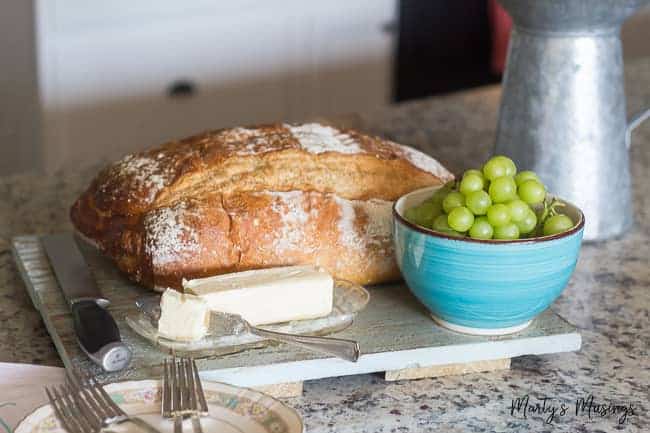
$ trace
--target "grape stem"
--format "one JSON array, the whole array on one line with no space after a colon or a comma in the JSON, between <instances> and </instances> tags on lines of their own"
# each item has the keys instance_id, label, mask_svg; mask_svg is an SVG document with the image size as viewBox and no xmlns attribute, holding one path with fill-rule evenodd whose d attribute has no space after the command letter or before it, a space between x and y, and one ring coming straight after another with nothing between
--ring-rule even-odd
<instances>
[{"instance_id":1,"label":"grape stem","mask_svg":"<svg viewBox=\"0 0 650 433\"><path fill-rule=\"evenodd\" d=\"M544 199L542 211L538 219L538 223L536 229L537 235L541 235L543 231L543 227L546 220L551 217L559 214L558 208L565 207L567 204L556 198L550 200L548 196Z\"/></svg>"}]
</instances>

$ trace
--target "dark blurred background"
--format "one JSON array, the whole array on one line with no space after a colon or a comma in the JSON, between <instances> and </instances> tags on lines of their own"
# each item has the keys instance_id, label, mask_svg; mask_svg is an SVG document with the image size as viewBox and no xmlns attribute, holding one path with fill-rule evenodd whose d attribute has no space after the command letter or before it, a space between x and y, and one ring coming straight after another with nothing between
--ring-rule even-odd
<instances>
[{"instance_id":1,"label":"dark blurred background","mask_svg":"<svg viewBox=\"0 0 650 433\"><path fill-rule=\"evenodd\" d=\"M399 34L397 42L395 86L394 95L396 101L400 101L457 90L499 81L501 71L492 68L493 39L491 29L496 24L507 30L509 22L494 21L489 13L491 4L483 0L468 0L452 2L434 1L402 0L399 4Z\"/></svg>"}]
</instances>

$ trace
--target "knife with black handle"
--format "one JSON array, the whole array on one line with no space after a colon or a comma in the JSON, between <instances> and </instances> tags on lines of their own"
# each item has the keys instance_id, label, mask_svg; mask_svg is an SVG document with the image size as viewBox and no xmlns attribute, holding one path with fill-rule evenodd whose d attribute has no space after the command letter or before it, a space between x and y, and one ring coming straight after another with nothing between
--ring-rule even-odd
<instances>
[{"instance_id":1,"label":"knife with black handle","mask_svg":"<svg viewBox=\"0 0 650 433\"><path fill-rule=\"evenodd\" d=\"M128 366L132 355L131 350L121 341L120 332L112 316L106 308L110 302L102 296L78 247L72 233L63 233L43 237L42 242L60 287L71 310L73 319L73 324L79 345L91 360L109 372L121 370Z\"/></svg>"}]
</instances>

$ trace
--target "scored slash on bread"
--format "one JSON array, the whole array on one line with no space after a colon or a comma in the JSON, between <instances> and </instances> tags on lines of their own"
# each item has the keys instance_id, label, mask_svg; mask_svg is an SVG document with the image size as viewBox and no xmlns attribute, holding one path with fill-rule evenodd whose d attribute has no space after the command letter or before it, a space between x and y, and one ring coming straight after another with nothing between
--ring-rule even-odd
<instances>
[{"instance_id":1,"label":"scored slash on bread","mask_svg":"<svg viewBox=\"0 0 650 433\"><path fill-rule=\"evenodd\" d=\"M243 270L284 265L313 264L324 268L336 277L363 284L372 284L397 279L399 275L393 256L390 228L392 202L402 195L415 189L446 182L454 177L434 159L414 149L353 131L315 124L292 125L278 124L251 128L233 128L204 133L126 157L103 170L71 208L71 218L76 230L94 242L132 279L148 287L181 287L181 278L195 278Z\"/></svg>"}]
</instances>

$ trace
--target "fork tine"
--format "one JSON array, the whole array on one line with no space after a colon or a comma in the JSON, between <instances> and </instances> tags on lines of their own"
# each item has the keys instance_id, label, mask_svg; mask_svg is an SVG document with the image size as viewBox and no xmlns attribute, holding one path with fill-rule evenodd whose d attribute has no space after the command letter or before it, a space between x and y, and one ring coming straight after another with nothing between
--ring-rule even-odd
<instances>
[{"instance_id":1,"label":"fork tine","mask_svg":"<svg viewBox=\"0 0 650 433\"><path fill-rule=\"evenodd\" d=\"M198 371L195 359L191 359L193 373L194 375L194 381L196 385L196 390L200 407L200 411L204 414L207 414L208 408Z\"/></svg>"},{"instance_id":2,"label":"fork tine","mask_svg":"<svg viewBox=\"0 0 650 433\"><path fill-rule=\"evenodd\" d=\"M164 358L163 363L162 400L162 413L163 417L171 417L171 401L170 378L170 370L168 360Z\"/></svg>"},{"instance_id":3,"label":"fork tine","mask_svg":"<svg viewBox=\"0 0 650 433\"><path fill-rule=\"evenodd\" d=\"M102 409L102 414L104 417L108 417L117 416L113 412L108 409L112 409L109 405L110 402L106 401L104 395L99 392L99 383L86 373L82 371L77 371L77 373L73 378L80 383L80 387L87 391L87 393L93 397L93 401Z\"/></svg>"},{"instance_id":4,"label":"fork tine","mask_svg":"<svg viewBox=\"0 0 650 433\"><path fill-rule=\"evenodd\" d=\"M85 428L79 419L71 409L69 405L62 395L56 387L52 387L52 391L56 400L58 400L61 409L64 416L67 420L68 424L73 428L73 430L81 433L85 433Z\"/></svg>"},{"instance_id":5,"label":"fork tine","mask_svg":"<svg viewBox=\"0 0 650 433\"><path fill-rule=\"evenodd\" d=\"M83 384L82 380L78 374L74 369L70 368L71 369L65 369L66 379L73 385L78 388L81 388Z\"/></svg>"},{"instance_id":6,"label":"fork tine","mask_svg":"<svg viewBox=\"0 0 650 433\"><path fill-rule=\"evenodd\" d=\"M100 394L96 388L90 382L87 377L83 377L83 386L87 391L93 400L100 409L103 418L111 418L117 415L110 410L111 408L105 400L102 394Z\"/></svg>"},{"instance_id":7,"label":"fork tine","mask_svg":"<svg viewBox=\"0 0 650 433\"><path fill-rule=\"evenodd\" d=\"M86 393L69 379L67 388L75 403L86 419L97 429L101 429L103 418L98 414L95 402L92 398L87 398Z\"/></svg>"},{"instance_id":8,"label":"fork tine","mask_svg":"<svg viewBox=\"0 0 650 433\"><path fill-rule=\"evenodd\" d=\"M188 401L189 393L187 388L186 377L186 373L185 364L183 358L178 359L179 375L179 381L180 403L180 407L182 411L187 411L189 407L189 399Z\"/></svg>"},{"instance_id":9,"label":"fork tine","mask_svg":"<svg viewBox=\"0 0 650 433\"><path fill-rule=\"evenodd\" d=\"M98 431L101 425L95 427L92 422L81 409L74 397L70 389L64 385L61 385L60 388L64 399L68 405L69 409L75 418L82 427L82 431Z\"/></svg>"},{"instance_id":10,"label":"fork tine","mask_svg":"<svg viewBox=\"0 0 650 433\"><path fill-rule=\"evenodd\" d=\"M101 384L94 379L90 379L89 383L90 383L92 389L97 390L102 397L105 404L111 409L114 414L113 416L127 416L125 412L116 404L110 396L105 390L102 384Z\"/></svg>"},{"instance_id":11,"label":"fork tine","mask_svg":"<svg viewBox=\"0 0 650 433\"><path fill-rule=\"evenodd\" d=\"M181 400L179 377L179 370L176 357L173 355L172 362L172 380L173 380L171 388L172 394L172 413L174 417L174 433L183 433L182 417L181 412L183 408L180 404Z\"/></svg>"},{"instance_id":12,"label":"fork tine","mask_svg":"<svg viewBox=\"0 0 650 433\"><path fill-rule=\"evenodd\" d=\"M69 408L59 392L58 388L55 386L52 387L52 392L54 396L55 401L57 401L61 412L69 425L76 431L84 431L79 425L78 420L75 419L69 409Z\"/></svg>"},{"instance_id":13,"label":"fork tine","mask_svg":"<svg viewBox=\"0 0 650 433\"><path fill-rule=\"evenodd\" d=\"M188 390L188 406L190 410L194 411L198 411L197 404L197 395L192 368L191 359L184 359L186 377L186 381Z\"/></svg>"},{"instance_id":14,"label":"fork tine","mask_svg":"<svg viewBox=\"0 0 650 433\"><path fill-rule=\"evenodd\" d=\"M93 387L90 382L90 377L86 373L82 372L78 372L78 374L71 373L71 381L79 383L79 388L83 389L86 396L88 396L99 409L103 417L109 417L113 415L106 409L106 405L104 401L102 396Z\"/></svg>"},{"instance_id":15,"label":"fork tine","mask_svg":"<svg viewBox=\"0 0 650 433\"><path fill-rule=\"evenodd\" d=\"M68 422L70 421L59 406L59 402L55 399L49 389L45 386L45 391L55 414L57 418L60 422L64 429L72 433L81 433Z\"/></svg>"},{"instance_id":16,"label":"fork tine","mask_svg":"<svg viewBox=\"0 0 650 433\"><path fill-rule=\"evenodd\" d=\"M200 418L201 414L197 407L197 392L194 379L192 359L190 358L186 358L183 360L185 367L186 380L188 391L188 408L191 412L191 418L194 433L203 433L203 429L201 425Z\"/></svg>"},{"instance_id":17,"label":"fork tine","mask_svg":"<svg viewBox=\"0 0 650 433\"><path fill-rule=\"evenodd\" d=\"M109 416L103 408L101 403L96 400L92 394L88 386L84 384L80 385L78 384L80 383L72 378L68 381L71 387L81 396L82 394L85 405L89 406L89 410L93 413L94 418L99 420L100 423Z\"/></svg>"},{"instance_id":18,"label":"fork tine","mask_svg":"<svg viewBox=\"0 0 650 433\"><path fill-rule=\"evenodd\" d=\"M181 408L179 398L180 398L179 391L177 371L176 359L177 358L173 357L171 363L171 375L172 381L171 385L172 397L172 412L180 411Z\"/></svg>"},{"instance_id":19,"label":"fork tine","mask_svg":"<svg viewBox=\"0 0 650 433\"><path fill-rule=\"evenodd\" d=\"M93 378L82 372L81 374L81 378L85 387L92 395L99 406L103 408L102 412L105 416L105 418L117 417L122 416L126 416L125 412L117 405L104 389L103 385Z\"/></svg>"}]
</instances>

